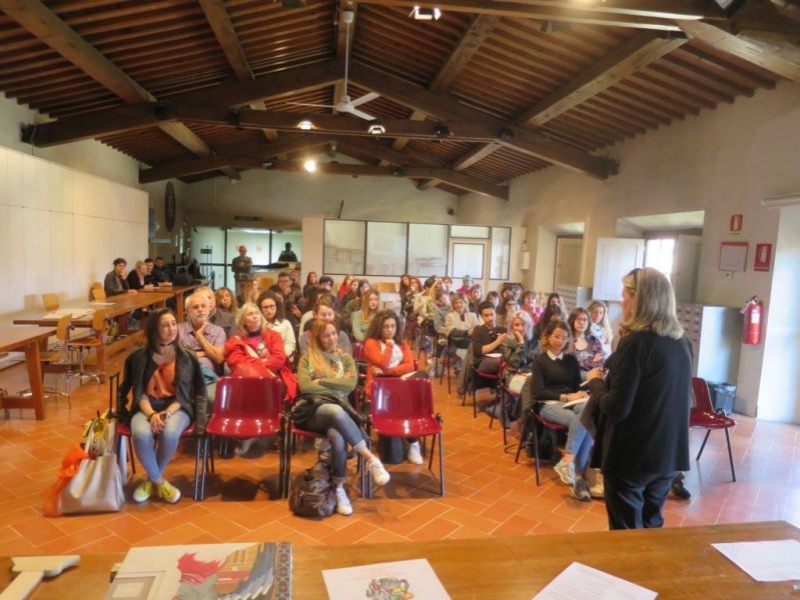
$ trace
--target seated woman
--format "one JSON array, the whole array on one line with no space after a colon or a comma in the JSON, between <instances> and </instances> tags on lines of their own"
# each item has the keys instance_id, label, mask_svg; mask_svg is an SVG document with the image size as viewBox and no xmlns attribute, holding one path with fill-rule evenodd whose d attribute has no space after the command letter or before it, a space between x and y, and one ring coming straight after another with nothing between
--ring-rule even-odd
<instances>
[{"instance_id":1,"label":"seated woman","mask_svg":"<svg viewBox=\"0 0 800 600\"><path fill-rule=\"evenodd\" d=\"M146 285L153 283L151 279L147 274L147 268L144 261L137 261L134 269L130 271L126 279L131 290L140 290Z\"/></svg>"},{"instance_id":2,"label":"seated woman","mask_svg":"<svg viewBox=\"0 0 800 600\"><path fill-rule=\"evenodd\" d=\"M462 362L466 357L471 338L474 328L480 324L478 317L475 313L467 311L467 303L464 297L460 295L453 295L451 302L452 310L445 316L445 334L447 335L451 350Z\"/></svg>"},{"instance_id":3,"label":"seated woman","mask_svg":"<svg viewBox=\"0 0 800 600\"><path fill-rule=\"evenodd\" d=\"M413 373L416 369L411 351L407 343L403 340L398 327L397 317L392 310L384 310L377 313L368 331L364 347L364 355L367 362L367 370L366 389L368 398L371 393L372 383L375 377L397 377ZM409 445L407 455L408 461L414 464L423 464L418 438L407 438Z\"/></svg>"},{"instance_id":4,"label":"seated woman","mask_svg":"<svg viewBox=\"0 0 800 600\"><path fill-rule=\"evenodd\" d=\"M252 377L280 378L284 385L287 398L293 398L297 392L297 383L294 375L287 367L283 341L279 333L266 327L262 313L254 303L244 303L237 316L238 334L228 339L225 345L225 361L233 376ZM248 438L235 450L238 455L246 454L257 438Z\"/></svg>"},{"instance_id":5,"label":"seated woman","mask_svg":"<svg viewBox=\"0 0 800 600\"><path fill-rule=\"evenodd\" d=\"M344 487L348 444L366 460L368 469L375 484L384 485L391 479L380 460L367 448L367 437L360 425L360 417L349 404L347 398L348 394L355 389L357 382L357 369L352 357L337 348L337 327L332 323L318 318L312 325L309 351L301 357L298 369L299 388L302 393L329 393L324 399L313 400L301 397L292 408L292 418L298 427L325 436L330 444L330 456L333 481L336 487L337 513L350 516L353 509Z\"/></svg>"},{"instance_id":6,"label":"seated woman","mask_svg":"<svg viewBox=\"0 0 800 600\"><path fill-rule=\"evenodd\" d=\"M104 281L104 289L106 296L112 296L125 293L136 293L136 290L131 290L125 275L125 270L128 262L123 258L118 258L113 261L113 270L106 274Z\"/></svg>"},{"instance_id":7,"label":"seated woman","mask_svg":"<svg viewBox=\"0 0 800 600\"><path fill-rule=\"evenodd\" d=\"M518 305L513 297L509 297L504 300L502 308L502 317L498 316L498 322L510 329L511 323L516 315L520 310Z\"/></svg>"},{"instance_id":8,"label":"seated woman","mask_svg":"<svg viewBox=\"0 0 800 600\"><path fill-rule=\"evenodd\" d=\"M364 341L371 324L378 311L380 303L380 293L376 290L369 290L362 298L360 309L352 313L351 317L351 321L353 337L359 341Z\"/></svg>"},{"instance_id":9,"label":"seated woman","mask_svg":"<svg viewBox=\"0 0 800 600\"><path fill-rule=\"evenodd\" d=\"M524 383L531 371L533 361L537 355L536 348L538 341L533 336L533 325L527 313L520 311L513 316L509 328L509 334L501 343L500 348L505 366L504 374L506 387L515 394L519 394Z\"/></svg>"},{"instance_id":10,"label":"seated woman","mask_svg":"<svg viewBox=\"0 0 800 600\"><path fill-rule=\"evenodd\" d=\"M553 321L546 326L541 342L543 352L537 356L532 365L531 394L533 401L539 403L539 413L544 420L568 426L567 442L562 458L554 467L563 483L572 486L572 496L583 501L590 501L591 497L584 477L593 441L579 418L588 398L586 391L580 391L580 369L576 357L565 352L569 344L569 332L568 325L562 321Z\"/></svg>"},{"instance_id":11,"label":"seated woman","mask_svg":"<svg viewBox=\"0 0 800 600\"><path fill-rule=\"evenodd\" d=\"M349 274L344 277L343 281L337 291L336 295L339 301L342 302L346 295L351 292L355 293L357 286L357 280L354 275Z\"/></svg>"},{"instance_id":12,"label":"seated woman","mask_svg":"<svg viewBox=\"0 0 800 600\"><path fill-rule=\"evenodd\" d=\"M529 315L534 326L537 324L544 310L543 308L537 305L537 300L536 291L528 290L523 293L521 310L525 311Z\"/></svg>"},{"instance_id":13,"label":"seated woman","mask_svg":"<svg viewBox=\"0 0 800 600\"><path fill-rule=\"evenodd\" d=\"M219 287L215 293L217 310L219 310L230 313L235 316L238 311L238 304L235 296L230 288L226 287Z\"/></svg>"},{"instance_id":14,"label":"seated woman","mask_svg":"<svg viewBox=\"0 0 800 600\"><path fill-rule=\"evenodd\" d=\"M176 450L182 433L194 421L197 433L202 433L206 424L207 406L206 389L198 360L192 352L185 349L177 343L177 324L174 314L166 307L150 313L145 328L146 346L133 352L125 361L122 390L132 390L130 425L135 452L148 477L132 492L135 502L145 502L155 493L159 498L169 503L177 503L182 493L164 478L164 473Z\"/></svg>"},{"instance_id":15,"label":"seated woman","mask_svg":"<svg viewBox=\"0 0 800 600\"><path fill-rule=\"evenodd\" d=\"M596 300L590 303L587 309L591 317L590 330L594 337L600 340L605 356L608 357L611 353L611 347L614 335L608 319L608 308L604 301Z\"/></svg>"},{"instance_id":16,"label":"seated woman","mask_svg":"<svg viewBox=\"0 0 800 600\"><path fill-rule=\"evenodd\" d=\"M306 304L308 304L308 299L310 290L318 285L318 277L316 272L312 271L307 274L306 282L302 289L303 298L306 300Z\"/></svg>"},{"instance_id":17,"label":"seated woman","mask_svg":"<svg viewBox=\"0 0 800 600\"><path fill-rule=\"evenodd\" d=\"M473 284L469 289L467 295L467 299L471 312L479 313L479 306L481 305L483 296L483 290L481 284Z\"/></svg>"},{"instance_id":18,"label":"seated woman","mask_svg":"<svg viewBox=\"0 0 800 600\"><path fill-rule=\"evenodd\" d=\"M297 344L294 329L285 315L285 309L282 298L276 293L271 290L260 293L257 304L261 311L264 318L265 327L278 333L281 337L283 344L284 351L288 364L292 364L292 357L295 352Z\"/></svg>"},{"instance_id":19,"label":"seated woman","mask_svg":"<svg viewBox=\"0 0 800 600\"><path fill-rule=\"evenodd\" d=\"M541 317L535 327L534 332L534 336L537 341L541 341L541 338L547 326L554 321L567 321L567 314L561 310L561 307L559 303L547 304Z\"/></svg>"},{"instance_id":20,"label":"seated woman","mask_svg":"<svg viewBox=\"0 0 800 600\"><path fill-rule=\"evenodd\" d=\"M590 316L586 309L580 307L573 310L570 314L568 321L572 337L572 342L569 352L577 358L581 373L581 380L585 381L589 371L595 368L602 368L605 362L605 357L602 346L599 340L593 336L589 330Z\"/></svg>"}]
</instances>

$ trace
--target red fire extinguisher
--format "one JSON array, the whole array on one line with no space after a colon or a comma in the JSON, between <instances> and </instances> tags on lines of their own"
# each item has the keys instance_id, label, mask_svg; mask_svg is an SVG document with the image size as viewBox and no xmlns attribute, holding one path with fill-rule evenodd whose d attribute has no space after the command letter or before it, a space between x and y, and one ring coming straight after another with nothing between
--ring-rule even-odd
<instances>
[{"instance_id":1,"label":"red fire extinguisher","mask_svg":"<svg viewBox=\"0 0 800 600\"><path fill-rule=\"evenodd\" d=\"M762 304L754 294L747 302L741 312L744 316L744 320L742 336L742 340L744 344L755 345L759 344L761 340L761 332Z\"/></svg>"}]
</instances>

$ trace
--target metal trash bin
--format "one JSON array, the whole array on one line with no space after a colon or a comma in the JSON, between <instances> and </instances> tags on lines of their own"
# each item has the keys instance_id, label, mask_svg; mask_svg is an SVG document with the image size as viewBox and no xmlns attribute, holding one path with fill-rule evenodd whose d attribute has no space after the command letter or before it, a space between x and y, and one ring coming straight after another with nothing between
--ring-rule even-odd
<instances>
[{"instance_id":1,"label":"metal trash bin","mask_svg":"<svg viewBox=\"0 0 800 600\"><path fill-rule=\"evenodd\" d=\"M715 410L724 412L727 416L732 413L736 394L737 386L729 383L711 382L707 382L710 394L710 399Z\"/></svg>"}]
</instances>

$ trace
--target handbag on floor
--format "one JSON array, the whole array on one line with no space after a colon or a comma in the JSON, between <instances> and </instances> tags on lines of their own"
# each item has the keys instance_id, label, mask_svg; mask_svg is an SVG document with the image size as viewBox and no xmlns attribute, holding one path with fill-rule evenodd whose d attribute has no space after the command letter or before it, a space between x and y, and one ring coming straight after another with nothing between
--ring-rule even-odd
<instances>
[{"instance_id":1,"label":"handbag on floor","mask_svg":"<svg viewBox=\"0 0 800 600\"><path fill-rule=\"evenodd\" d=\"M336 508L336 497L335 486L332 481L329 465L323 461L319 461L311 468L306 470L293 481L288 501L290 510L296 515L304 517L317 518L323 518L332 515Z\"/></svg>"},{"instance_id":2,"label":"handbag on floor","mask_svg":"<svg viewBox=\"0 0 800 600\"><path fill-rule=\"evenodd\" d=\"M86 457L82 459L74 475L63 489L60 496L61 514L84 514L108 512L118 512L124 503L124 494L121 474L116 455L113 452L113 438L105 437L99 445L96 441L96 431L103 428L107 437L111 428L107 417L96 417L84 432L84 437L87 441ZM105 448L99 453L92 453L104 444Z\"/></svg>"}]
</instances>

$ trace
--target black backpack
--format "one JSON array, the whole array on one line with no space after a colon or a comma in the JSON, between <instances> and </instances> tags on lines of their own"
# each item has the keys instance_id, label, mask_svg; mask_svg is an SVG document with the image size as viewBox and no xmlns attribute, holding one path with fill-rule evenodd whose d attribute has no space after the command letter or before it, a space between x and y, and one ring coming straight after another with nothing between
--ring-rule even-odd
<instances>
[{"instance_id":1,"label":"black backpack","mask_svg":"<svg viewBox=\"0 0 800 600\"><path fill-rule=\"evenodd\" d=\"M332 481L330 467L325 461L318 461L315 465L296 477L292 484L289 496L289 508L296 515L304 517L319 518L327 517L333 514L336 509L336 499L335 486Z\"/></svg>"}]
</instances>

